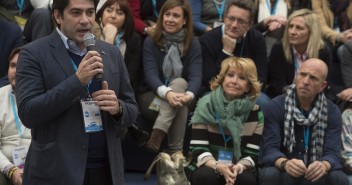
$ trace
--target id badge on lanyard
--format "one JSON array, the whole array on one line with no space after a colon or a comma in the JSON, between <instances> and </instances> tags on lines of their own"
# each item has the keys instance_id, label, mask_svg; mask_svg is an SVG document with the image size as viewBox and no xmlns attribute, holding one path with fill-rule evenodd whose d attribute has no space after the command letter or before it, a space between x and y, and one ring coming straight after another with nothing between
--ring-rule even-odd
<instances>
[{"instance_id":1,"label":"id badge on lanyard","mask_svg":"<svg viewBox=\"0 0 352 185\"><path fill-rule=\"evenodd\" d=\"M159 96L155 96L153 100L148 107L148 109L158 112L159 112L160 108L160 105L162 100Z\"/></svg>"},{"instance_id":2,"label":"id badge on lanyard","mask_svg":"<svg viewBox=\"0 0 352 185\"><path fill-rule=\"evenodd\" d=\"M28 146L24 145L23 146L19 146L14 149L12 153L13 160L14 162L14 166L15 164L18 168L23 169L24 167L25 161L28 151Z\"/></svg>"},{"instance_id":3,"label":"id badge on lanyard","mask_svg":"<svg viewBox=\"0 0 352 185\"><path fill-rule=\"evenodd\" d=\"M218 156L218 161L223 164L232 165L233 157L233 153L232 151L220 150L219 149Z\"/></svg>"},{"instance_id":4,"label":"id badge on lanyard","mask_svg":"<svg viewBox=\"0 0 352 185\"><path fill-rule=\"evenodd\" d=\"M226 137L224 131L224 130L221 124L220 117L218 112L216 112L215 115L216 116L215 119L217 120L219 128L220 131L224 140L225 145L224 150L219 150L218 155L218 161L223 164L232 165L233 157L233 151L227 150L227 142L231 140L231 136Z\"/></svg>"},{"instance_id":5,"label":"id badge on lanyard","mask_svg":"<svg viewBox=\"0 0 352 185\"><path fill-rule=\"evenodd\" d=\"M101 114L98 104L97 106L97 101L93 101L91 98L87 98L81 100L82 111L84 120L84 124L85 132L87 133L98 132L103 130L103 127Z\"/></svg>"},{"instance_id":6,"label":"id badge on lanyard","mask_svg":"<svg viewBox=\"0 0 352 185\"><path fill-rule=\"evenodd\" d=\"M213 25L213 28L215 28L223 25L225 23L220 21L215 21Z\"/></svg>"}]
</instances>

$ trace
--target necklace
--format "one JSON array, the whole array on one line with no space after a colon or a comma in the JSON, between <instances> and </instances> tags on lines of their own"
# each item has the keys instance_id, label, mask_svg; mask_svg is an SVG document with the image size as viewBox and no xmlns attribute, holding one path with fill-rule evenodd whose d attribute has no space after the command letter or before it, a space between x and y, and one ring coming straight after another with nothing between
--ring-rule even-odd
<instances>
[{"instance_id":1,"label":"necklace","mask_svg":"<svg viewBox=\"0 0 352 185\"><path fill-rule=\"evenodd\" d=\"M220 2L216 0L213 0L216 4L221 5L226 1L224 0L221 1L221 0L220 1Z\"/></svg>"}]
</instances>

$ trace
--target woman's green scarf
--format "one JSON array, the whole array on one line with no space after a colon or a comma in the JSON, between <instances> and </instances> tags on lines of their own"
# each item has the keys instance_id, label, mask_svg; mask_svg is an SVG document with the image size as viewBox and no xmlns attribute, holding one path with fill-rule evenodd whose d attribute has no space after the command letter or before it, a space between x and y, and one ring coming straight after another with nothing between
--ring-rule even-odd
<instances>
[{"instance_id":1,"label":"woman's green scarf","mask_svg":"<svg viewBox=\"0 0 352 185\"><path fill-rule=\"evenodd\" d=\"M191 124L208 124L217 125L221 122L222 127L229 129L231 134L234 147L234 156L238 161L241 156L240 146L241 142L241 132L243 127L242 125L244 121L248 118L250 112L253 108L255 104L255 100L250 100L247 95L240 99L237 99L230 101L227 100L224 94L223 88L220 86L210 93L201 98L197 103L197 107L191 119ZM217 111L221 120L216 120L215 116Z\"/></svg>"}]
</instances>

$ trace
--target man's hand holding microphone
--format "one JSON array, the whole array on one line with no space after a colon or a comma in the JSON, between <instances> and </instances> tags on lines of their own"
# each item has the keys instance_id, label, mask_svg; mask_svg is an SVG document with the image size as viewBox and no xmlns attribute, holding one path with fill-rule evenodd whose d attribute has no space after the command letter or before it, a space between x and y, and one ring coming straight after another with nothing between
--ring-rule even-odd
<instances>
[{"instance_id":1,"label":"man's hand holding microphone","mask_svg":"<svg viewBox=\"0 0 352 185\"><path fill-rule=\"evenodd\" d=\"M101 83L102 80L102 89L97 91L92 94L93 101L97 101L100 110L106 111L113 115L119 115L122 110L120 110L120 104L116 94L113 90L109 90L107 81L103 81L103 62L100 54L96 51L95 46L95 38L93 34L87 33L84 37L84 43L88 51L78 67L76 74L83 86L87 86L93 78Z\"/></svg>"}]
</instances>

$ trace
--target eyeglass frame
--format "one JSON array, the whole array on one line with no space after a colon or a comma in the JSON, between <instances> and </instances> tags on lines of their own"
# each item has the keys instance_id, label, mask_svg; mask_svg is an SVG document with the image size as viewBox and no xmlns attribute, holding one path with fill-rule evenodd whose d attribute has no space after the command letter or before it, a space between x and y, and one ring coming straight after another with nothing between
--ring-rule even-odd
<instances>
[{"instance_id":1,"label":"eyeglass frame","mask_svg":"<svg viewBox=\"0 0 352 185\"><path fill-rule=\"evenodd\" d=\"M224 16L224 18L226 18L232 23L234 23L236 21L238 25L243 26L247 25L251 22L249 21L247 21L243 19L237 17L231 16Z\"/></svg>"}]
</instances>

